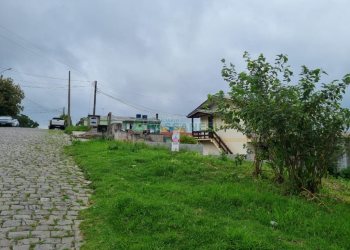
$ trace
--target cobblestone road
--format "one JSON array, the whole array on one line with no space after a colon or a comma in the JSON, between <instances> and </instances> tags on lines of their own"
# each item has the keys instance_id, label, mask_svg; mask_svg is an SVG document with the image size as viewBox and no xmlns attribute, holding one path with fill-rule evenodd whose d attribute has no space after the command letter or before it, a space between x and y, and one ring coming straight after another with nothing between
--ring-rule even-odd
<instances>
[{"instance_id":1,"label":"cobblestone road","mask_svg":"<svg viewBox=\"0 0 350 250\"><path fill-rule=\"evenodd\" d=\"M21 249L80 249L81 239L78 227L80 222L77 215L79 211L85 207L88 201L88 195L87 182L83 177L82 173L72 160L62 154L63 146L69 144L68 136L45 130L16 128L0 128L0 250L10 249L14 250Z\"/></svg>"}]
</instances>

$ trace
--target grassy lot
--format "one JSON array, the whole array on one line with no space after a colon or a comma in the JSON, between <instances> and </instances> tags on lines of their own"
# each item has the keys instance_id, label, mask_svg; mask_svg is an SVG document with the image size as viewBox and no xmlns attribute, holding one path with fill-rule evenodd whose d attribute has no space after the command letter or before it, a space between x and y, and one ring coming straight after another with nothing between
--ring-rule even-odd
<instances>
[{"instance_id":1,"label":"grassy lot","mask_svg":"<svg viewBox=\"0 0 350 250\"><path fill-rule=\"evenodd\" d=\"M86 131L90 130L90 127L86 126L71 126L73 125L66 127L65 129L65 133L70 134L72 134L73 131Z\"/></svg>"},{"instance_id":2,"label":"grassy lot","mask_svg":"<svg viewBox=\"0 0 350 250\"><path fill-rule=\"evenodd\" d=\"M92 182L92 187L95 191L91 199L91 207L80 214L84 221L81 226L86 242L83 249L350 249L350 185L347 181L330 180L323 191L321 200L308 201L303 197L283 195L283 187L274 185L266 178L255 180L250 176L251 168L248 163L238 167L231 161L225 159L205 157L189 152L171 153L164 149L150 148L142 144L100 141L75 143L67 149L67 153L73 156ZM278 225L271 225L271 221L275 221Z\"/></svg>"}]
</instances>

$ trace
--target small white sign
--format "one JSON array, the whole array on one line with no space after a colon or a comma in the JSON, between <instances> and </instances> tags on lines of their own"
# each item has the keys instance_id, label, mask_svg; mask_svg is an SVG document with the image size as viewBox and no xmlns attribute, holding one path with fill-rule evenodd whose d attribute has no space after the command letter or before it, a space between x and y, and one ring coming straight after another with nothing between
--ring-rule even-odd
<instances>
[{"instance_id":1,"label":"small white sign","mask_svg":"<svg viewBox=\"0 0 350 250\"><path fill-rule=\"evenodd\" d=\"M89 125L92 127L97 127L99 124L99 116L89 116Z\"/></svg>"},{"instance_id":2,"label":"small white sign","mask_svg":"<svg viewBox=\"0 0 350 250\"><path fill-rule=\"evenodd\" d=\"M173 130L172 139L172 145L171 150L174 151L179 151L180 139L180 132L176 130L174 132Z\"/></svg>"}]
</instances>

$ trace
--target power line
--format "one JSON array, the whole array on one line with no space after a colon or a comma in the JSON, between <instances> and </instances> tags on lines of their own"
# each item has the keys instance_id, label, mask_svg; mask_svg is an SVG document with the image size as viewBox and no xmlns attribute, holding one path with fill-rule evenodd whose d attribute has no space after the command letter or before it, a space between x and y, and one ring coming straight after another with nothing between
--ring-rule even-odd
<instances>
[{"instance_id":1,"label":"power line","mask_svg":"<svg viewBox=\"0 0 350 250\"><path fill-rule=\"evenodd\" d=\"M50 114L60 112L63 110L59 110L45 111L38 111L24 110L25 113L38 114L42 114L46 113Z\"/></svg>"},{"instance_id":2,"label":"power line","mask_svg":"<svg viewBox=\"0 0 350 250\"><path fill-rule=\"evenodd\" d=\"M54 80L58 80L67 81L68 79L69 78L65 78L53 76L41 75L29 73L24 72L16 70L17 69L12 69L13 72L17 72L18 73L27 75L40 78L45 78ZM71 81L78 82L84 82L89 83L94 81L82 80L77 80L71 79Z\"/></svg>"},{"instance_id":3,"label":"power line","mask_svg":"<svg viewBox=\"0 0 350 250\"><path fill-rule=\"evenodd\" d=\"M32 81L24 80L22 77L20 81L21 82L29 83L31 84L40 85L47 86L48 84L48 82L40 82ZM62 83L55 83L55 85L59 85L66 86L66 84ZM22 84L20 83L19 83L20 85Z\"/></svg>"},{"instance_id":4,"label":"power line","mask_svg":"<svg viewBox=\"0 0 350 250\"><path fill-rule=\"evenodd\" d=\"M48 86L50 87L45 86L29 85L20 85L20 87L27 88L31 88L46 89L54 89L52 90L60 89L64 89L64 90L68 89L68 87L60 86ZM71 88L85 88L90 86L71 86Z\"/></svg>"},{"instance_id":5,"label":"power line","mask_svg":"<svg viewBox=\"0 0 350 250\"><path fill-rule=\"evenodd\" d=\"M34 104L39 107L43 110L45 110L45 112L56 112L61 109L51 109L40 104L27 97L24 99Z\"/></svg>"},{"instance_id":6,"label":"power line","mask_svg":"<svg viewBox=\"0 0 350 250\"><path fill-rule=\"evenodd\" d=\"M123 94L131 96L135 96L136 95L141 96L146 98L150 98L154 99L156 97L154 96L148 95L143 93L137 92L133 90L131 92L129 91L124 91L127 89L123 88L117 87ZM181 100L182 102L186 102L191 104L192 105L196 105L196 102L187 100ZM167 99L174 100L174 101L178 101L178 99L174 97L167 97ZM99 82L99 85L105 87L109 87L106 84L102 83ZM113 86L114 89L117 86ZM107 92L112 92L110 91L109 91Z\"/></svg>"},{"instance_id":7,"label":"power line","mask_svg":"<svg viewBox=\"0 0 350 250\"><path fill-rule=\"evenodd\" d=\"M31 46L31 48L20 43L11 38L7 37L0 33L0 36L14 43L18 46L24 49L29 51L34 54L38 56L45 57L49 59L67 67L70 69L72 69L77 72L83 75L87 75L86 74L76 69L70 65L63 62L45 54L44 52L43 54L43 49L40 48L35 45L22 36L0 25L0 28L14 35L19 39L23 41ZM37 51L40 51L41 54L37 53ZM34 47L34 51L33 49Z\"/></svg>"},{"instance_id":8,"label":"power line","mask_svg":"<svg viewBox=\"0 0 350 250\"><path fill-rule=\"evenodd\" d=\"M174 114L160 111L150 108L146 107L142 105L138 105L130 103L122 99L108 94L98 89L97 92L110 98L114 100L124 104L125 105L133 108L137 110L146 112L163 114L167 115L183 117L187 117L184 115L178 114Z\"/></svg>"},{"instance_id":9,"label":"power line","mask_svg":"<svg viewBox=\"0 0 350 250\"><path fill-rule=\"evenodd\" d=\"M134 108L134 109L146 112L150 112L149 110L141 108L135 105L128 103L121 99L110 95L100 90L97 90L97 93L99 93L108 97L121 103L122 103L127 106Z\"/></svg>"},{"instance_id":10,"label":"power line","mask_svg":"<svg viewBox=\"0 0 350 250\"><path fill-rule=\"evenodd\" d=\"M52 88L69 88L63 83L55 83L55 85L48 85L47 81L46 83L42 82L38 82L23 80L23 78L22 77L20 81L19 82L21 83L15 83L23 87L35 87ZM89 87L91 86L85 85L75 85L71 87ZM31 84L32 85L23 85L21 82L23 82Z\"/></svg>"}]
</instances>

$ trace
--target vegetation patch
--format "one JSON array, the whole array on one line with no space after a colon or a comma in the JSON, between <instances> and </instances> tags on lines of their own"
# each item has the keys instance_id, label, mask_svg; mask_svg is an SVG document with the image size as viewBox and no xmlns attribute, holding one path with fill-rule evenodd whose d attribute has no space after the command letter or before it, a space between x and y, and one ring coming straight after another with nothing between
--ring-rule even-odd
<instances>
[{"instance_id":1,"label":"vegetation patch","mask_svg":"<svg viewBox=\"0 0 350 250\"><path fill-rule=\"evenodd\" d=\"M224 65L222 71L223 78L228 84L230 89L226 94L222 91L209 98L218 108L218 114L224 122L223 128L232 128L241 132L249 138L255 156L254 163L255 167L254 174L259 177L263 162L268 163L274 171L276 181L289 183L290 192L299 193L303 191L317 193L322 185L321 179L326 176L330 167L335 166L344 149L344 133L350 129L350 110L341 106L347 88L350 84L350 74L346 74L341 80L334 80L327 83L323 82L322 77L327 74L321 68L312 69L302 66L297 80L291 68L288 64L288 59L286 55L278 55L273 63L269 63L261 53L256 60L252 58L246 51L243 56L246 62L246 70L238 73L233 64L227 65L223 59Z\"/></svg>"},{"instance_id":2,"label":"vegetation patch","mask_svg":"<svg viewBox=\"0 0 350 250\"><path fill-rule=\"evenodd\" d=\"M193 137L188 135L183 134L183 135L180 136L180 143L189 144L196 144L198 143L196 138Z\"/></svg>"},{"instance_id":3,"label":"vegetation patch","mask_svg":"<svg viewBox=\"0 0 350 250\"><path fill-rule=\"evenodd\" d=\"M89 131L90 129L90 127L88 126L67 126L65 129L65 133L70 134L72 134L73 131Z\"/></svg>"},{"instance_id":4,"label":"vegetation patch","mask_svg":"<svg viewBox=\"0 0 350 250\"><path fill-rule=\"evenodd\" d=\"M85 241L84 249L348 249L350 242L349 184L347 180L327 179L318 198L308 200L304 197L284 195L284 186L271 184L272 171L265 166L262 177L257 179L251 177L252 168L251 163L245 162L241 165L237 165L232 160L210 157L204 157L192 152L181 152L173 153L161 148L150 148L143 144L136 144L112 141L95 140L87 142L76 142L67 149L67 153L73 156L91 181L94 192L91 198L91 206L79 214L84 221L81 226Z\"/></svg>"}]
</instances>

